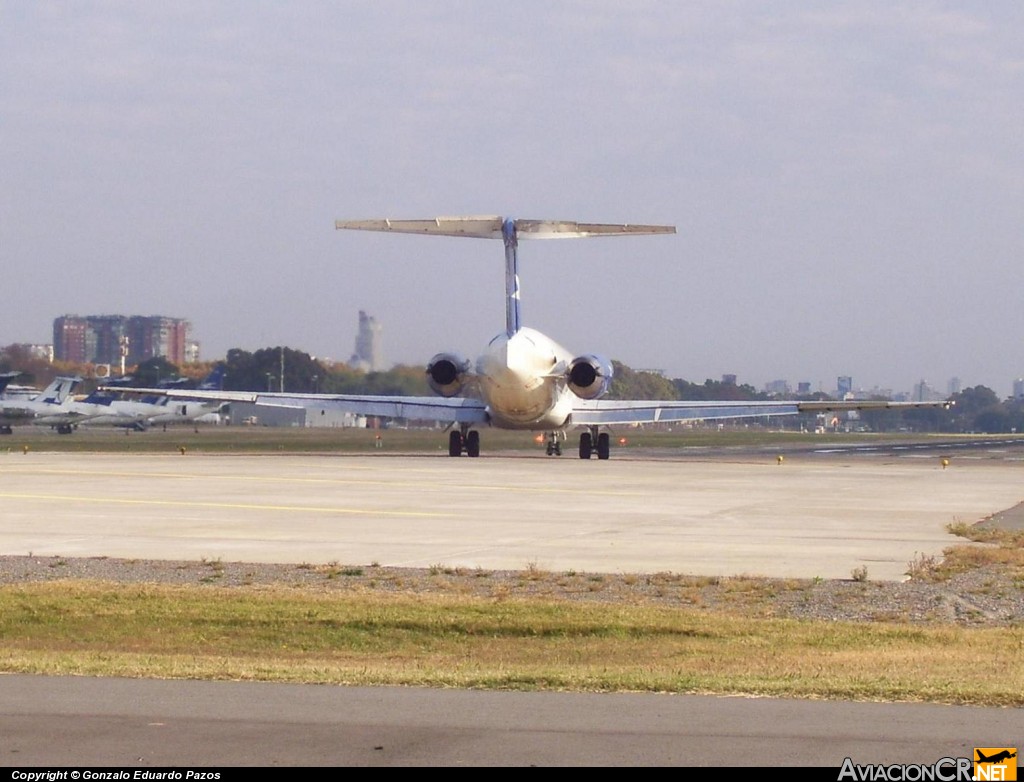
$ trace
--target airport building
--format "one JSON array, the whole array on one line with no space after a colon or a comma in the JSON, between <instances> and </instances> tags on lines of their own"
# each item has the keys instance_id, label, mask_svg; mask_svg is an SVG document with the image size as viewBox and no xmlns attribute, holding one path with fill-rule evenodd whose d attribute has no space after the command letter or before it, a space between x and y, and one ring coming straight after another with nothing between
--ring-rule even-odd
<instances>
[{"instance_id":1,"label":"airport building","mask_svg":"<svg viewBox=\"0 0 1024 782\"><path fill-rule=\"evenodd\" d=\"M198 350L189 351L191 325L187 320L160 316L95 315L91 316L65 315L55 319L53 326L53 347L55 360L77 363L120 364L123 358L126 364L133 365L157 357L163 357L172 364L181 365L198 354Z\"/></svg>"},{"instance_id":2,"label":"airport building","mask_svg":"<svg viewBox=\"0 0 1024 782\"><path fill-rule=\"evenodd\" d=\"M232 402L227 411L227 422L232 425L267 426L271 427L328 428L365 428L367 424L366 417L326 407L309 407L274 405L260 405L244 402Z\"/></svg>"}]
</instances>

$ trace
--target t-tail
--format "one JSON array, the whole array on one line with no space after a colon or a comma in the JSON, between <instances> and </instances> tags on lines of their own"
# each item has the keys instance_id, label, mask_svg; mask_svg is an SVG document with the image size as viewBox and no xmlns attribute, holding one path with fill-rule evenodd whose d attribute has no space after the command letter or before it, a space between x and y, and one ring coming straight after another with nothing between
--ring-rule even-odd
<instances>
[{"instance_id":1,"label":"t-tail","mask_svg":"<svg viewBox=\"0 0 1024 782\"><path fill-rule=\"evenodd\" d=\"M226 375L226 365L222 363L218 363L214 368L199 385L198 388L202 390L223 390L224 379Z\"/></svg>"},{"instance_id":2,"label":"t-tail","mask_svg":"<svg viewBox=\"0 0 1024 782\"><path fill-rule=\"evenodd\" d=\"M41 402L50 404L61 405L69 398L73 391L81 382L82 378L76 376L74 377L62 376L54 379L39 395L35 400Z\"/></svg>"},{"instance_id":3,"label":"t-tail","mask_svg":"<svg viewBox=\"0 0 1024 782\"><path fill-rule=\"evenodd\" d=\"M660 234L675 234L675 226L652 225L579 223L572 221L515 219L497 216L466 216L462 217L443 217L421 220L397 220L383 219L336 221L335 228L340 229L364 230L477 238L502 239L505 247L505 260L506 334L510 337L516 334L522 327L518 262L518 241L524 239L582 238L596 236Z\"/></svg>"}]
</instances>

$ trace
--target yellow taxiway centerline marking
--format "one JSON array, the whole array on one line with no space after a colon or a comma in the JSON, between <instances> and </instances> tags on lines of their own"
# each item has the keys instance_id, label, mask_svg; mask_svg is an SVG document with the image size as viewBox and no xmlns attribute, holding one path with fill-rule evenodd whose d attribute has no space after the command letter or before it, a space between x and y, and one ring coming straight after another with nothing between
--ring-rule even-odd
<instances>
[{"instance_id":1,"label":"yellow taxiway centerline marking","mask_svg":"<svg viewBox=\"0 0 1024 782\"><path fill-rule=\"evenodd\" d=\"M163 506L228 509L264 510L335 514L446 518L452 514L413 511L336 508L309 506L264 505L251 503L231 503L113 498L103 498L56 495L11 493L1 492L0 498L51 501Z\"/></svg>"}]
</instances>

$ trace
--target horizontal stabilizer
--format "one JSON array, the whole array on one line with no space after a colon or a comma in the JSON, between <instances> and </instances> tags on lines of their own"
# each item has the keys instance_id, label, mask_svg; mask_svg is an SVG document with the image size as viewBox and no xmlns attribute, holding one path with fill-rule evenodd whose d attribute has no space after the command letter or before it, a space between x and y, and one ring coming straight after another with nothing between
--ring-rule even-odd
<instances>
[{"instance_id":1,"label":"horizontal stabilizer","mask_svg":"<svg viewBox=\"0 0 1024 782\"><path fill-rule=\"evenodd\" d=\"M443 217L421 220L393 220L387 219L336 221L336 229L362 230L482 238L503 239L502 227L506 219L499 216L466 216L462 217ZM518 239L583 238L597 236L662 234L675 234L675 226L653 225L582 223L570 221L518 219L512 221Z\"/></svg>"},{"instance_id":2,"label":"horizontal stabilizer","mask_svg":"<svg viewBox=\"0 0 1024 782\"><path fill-rule=\"evenodd\" d=\"M470 217L443 217L421 220L397 220L383 219L336 221L336 229L343 229L438 235L461 237L488 238L502 238L502 217L496 216Z\"/></svg>"},{"instance_id":3,"label":"horizontal stabilizer","mask_svg":"<svg viewBox=\"0 0 1024 782\"><path fill-rule=\"evenodd\" d=\"M515 225L519 239L542 238L583 238L597 236L665 234L673 234L677 231L674 226L654 225L581 223L566 221L535 220L516 220Z\"/></svg>"}]
</instances>

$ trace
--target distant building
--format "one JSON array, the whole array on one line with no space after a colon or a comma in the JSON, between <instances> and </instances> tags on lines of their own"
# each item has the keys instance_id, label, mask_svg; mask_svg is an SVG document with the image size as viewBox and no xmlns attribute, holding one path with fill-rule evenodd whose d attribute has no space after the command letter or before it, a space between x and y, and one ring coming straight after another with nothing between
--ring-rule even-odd
<instances>
[{"instance_id":1,"label":"distant building","mask_svg":"<svg viewBox=\"0 0 1024 782\"><path fill-rule=\"evenodd\" d=\"M737 374L723 374L721 377L721 384L728 386L737 386Z\"/></svg>"},{"instance_id":2,"label":"distant building","mask_svg":"<svg viewBox=\"0 0 1024 782\"><path fill-rule=\"evenodd\" d=\"M30 357L44 360L51 364L54 360L54 349L52 344L17 343L13 346L24 352L24 354Z\"/></svg>"},{"instance_id":3,"label":"distant building","mask_svg":"<svg viewBox=\"0 0 1024 782\"><path fill-rule=\"evenodd\" d=\"M962 389L960 378L954 377L948 381L947 388L947 398L960 393Z\"/></svg>"},{"instance_id":4,"label":"distant building","mask_svg":"<svg viewBox=\"0 0 1024 782\"><path fill-rule=\"evenodd\" d=\"M349 362L352 367L369 371L383 371L384 365L381 344L381 327L375 318L360 310L359 315L359 328L355 343L355 351Z\"/></svg>"},{"instance_id":5,"label":"distant building","mask_svg":"<svg viewBox=\"0 0 1024 782\"><path fill-rule=\"evenodd\" d=\"M185 345L185 363L199 363L201 359L201 345L198 341L192 340Z\"/></svg>"},{"instance_id":6,"label":"distant building","mask_svg":"<svg viewBox=\"0 0 1024 782\"><path fill-rule=\"evenodd\" d=\"M788 381L779 379L771 381L765 384L764 389L765 393L775 396L784 396L790 394L791 390Z\"/></svg>"},{"instance_id":7,"label":"distant building","mask_svg":"<svg viewBox=\"0 0 1024 782\"><path fill-rule=\"evenodd\" d=\"M847 395L852 393L853 387L852 376L839 376L837 379L837 399L844 399Z\"/></svg>"},{"instance_id":8,"label":"distant building","mask_svg":"<svg viewBox=\"0 0 1024 782\"><path fill-rule=\"evenodd\" d=\"M77 363L120 364L123 358L127 364L132 365L160 356L177 366L187 362L186 352L191 326L187 320L158 316L134 316L112 315L87 316L65 315L54 319L54 359Z\"/></svg>"},{"instance_id":9,"label":"distant building","mask_svg":"<svg viewBox=\"0 0 1024 782\"><path fill-rule=\"evenodd\" d=\"M945 398L942 394L938 392L929 385L926 380L922 379L919 383L914 385L912 396L912 401L939 401Z\"/></svg>"},{"instance_id":10,"label":"distant building","mask_svg":"<svg viewBox=\"0 0 1024 782\"><path fill-rule=\"evenodd\" d=\"M810 381L799 381L797 387L797 393L802 396L806 396L811 394L811 385Z\"/></svg>"},{"instance_id":11,"label":"distant building","mask_svg":"<svg viewBox=\"0 0 1024 782\"><path fill-rule=\"evenodd\" d=\"M1024 399L1024 378L1016 378L1013 383L1013 397L1016 399Z\"/></svg>"},{"instance_id":12,"label":"distant building","mask_svg":"<svg viewBox=\"0 0 1024 782\"><path fill-rule=\"evenodd\" d=\"M367 422L365 417L327 407L292 407L261 405L243 402L232 402L228 414L228 423L232 425L254 425L270 427L329 428L366 428Z\"/></svg>"}]
</instances>

